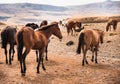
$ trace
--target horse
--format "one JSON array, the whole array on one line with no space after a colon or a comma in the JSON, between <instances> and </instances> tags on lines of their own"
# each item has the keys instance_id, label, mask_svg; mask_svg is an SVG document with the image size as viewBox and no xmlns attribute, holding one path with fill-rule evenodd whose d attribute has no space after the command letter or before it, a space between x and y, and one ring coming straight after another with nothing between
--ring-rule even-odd
<instances>
[{"instance_id":1,"label":"horse","mask_svg":"<svg viewBox=\"0 0 120 84\"><path fill-rule=\"evenodd\" d=\"M40 27L44 26L48 24L47 20L43 20L40 25Z\"/></svg>"},{"instance_id":2,"label":"horse","mask_svg":"<svg viewBox=\"0 0 120 84\"><path fill-rule=\"evenodd\" d=\"M48 24L47 20L43 20L40 25L40 27L47 25L48 25ZM46 55L45 59L48 61L47 53L48 51L48 44L46 47L45 53L46 51ZM38 63L38 51L36 49L36 60ZM47 35L49 34L47 32L46 35L48 37Z\"/></svg>"},{"instance_id":3,"label":"horse","mask_svg":"<svg viewBox=\"0 0 120 84\"><path fill-rule=\"evenodd\" d=\"M81 49L82 47L83 55L82 66L84 66L84 62L86 62L87 65L88 63L86 57L86 56L88 49L91 49L92 53L92 59L91 60L93 63L94 59L94 53L95 55L95 63L98 63L97 58L97 53L99 46L100 41L102 45L103 41L104 35L104 31L96 29L97 30L83 29L80 33L78 43L77 52L76 50L77 54L80 54L81 53Z\"/></svg>"},{"instance_id":4,"label":"horse","mask_svg":"<svg viewBox=\"0 0 120 84\"><path fill-rule=\"evenodd\" d=\"M16 32L17 32L16 28L11 26L7 26L6 28L1 31L1 36L2 44L2 48L5 50L4 54L5 52L6 60L6 64L8 64L8 60L7 53L8 52L7 49L7 44L11 45L10 46L9 53L9 64L11 65L12 64L11 60L13 60L15 51L14 48L15 43L16 45L15 37L16 39ZM12 57L11 58L11 56L12 56Z\"/></svg>"},{"instance_id":5,"label":"horse","mask_svg":"<svg viewBox=\"0 0 120 84\"><path fill-rule=\"evenodd\" d=\"M117 28L117 23L119 22L115 19L109 19L108 23L107 21L106 31L108 31L110 27L110 31L111 30L111 26L113 26L113 28L114 32Z\"/></svg>"},{"instance_id":6,"label":"horse","mask_svg":"<svg viewBox=\"0 0 120 84\"><path fill-rule=\"evenodd\" d=\"M34 30L40 27L36 24L34 23L28 23L24 26L30 27Z\"/></svg>"},{"instance_id":7,"label":"horse","mask_svg":"<svg viewBox=\"0 0 120 84\"><path fill-rule=\"evenodd\" d=\"M73 34L73 29L75 32L75 28L78 27L80 29L82 25L82 23L78 21L70 20L68 20L66 24L67 32L69 36L70 31L72 36Z\"/></svg>"},{"instance_id":8,"label":"horse","mask_svg":"<svg viewBox=\"0 0 120 84\"><path fill-rule=\"evenodd\" d=\"M44 65L43 60L45 49L48 43L48 39L51 34L52 36L52 34L56 36L60 39L62 39L62 35L60 30L58 26L58 24L59 23L55 22L49 25L44 26L41 28L39 28L34 31L33 29L24 27L19 30L17 34L17 40L16 38L17 46L17 50L18 60L20 61L21 73L22 76L25 76L26 70L26 63L25 61L26 57L32 48L34 51L34 49L39 51L39 56L37 68L37 73L41 72L39 70L40 62L42 62L42 69L45 70L46 70ZM45 33L47 33L50 32L48 36L49 37L46 37ZM25 47L25 51L24 52L23 51L23 47ZM22 52L24 53L22 55Z\"/></svg>"}]
</instances>

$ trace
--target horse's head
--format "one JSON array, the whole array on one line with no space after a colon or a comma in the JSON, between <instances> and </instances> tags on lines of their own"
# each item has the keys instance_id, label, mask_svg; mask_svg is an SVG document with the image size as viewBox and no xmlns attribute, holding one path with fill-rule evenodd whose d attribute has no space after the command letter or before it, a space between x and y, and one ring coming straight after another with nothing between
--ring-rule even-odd
<instances>
[{"instance_id":1,"label":"horse's head","mask_svg":"<svg viewBox=\"0 0 120 84\"><path fill-rule=\"evenodd\" d=\"M62 34L58 25L58 22L54 22L52 23L53 27L53 35L57 36L59 39L62 39Z\"/></svg>"},{"instance_id":2,"label":"horse's head","mask_svg":"<svg viewBox=\"0 0 120 84\"><path fill-rule=\"evenodd\" d=\"M40 27L44 26L48 24L47 20L43 20L40 25Z\"/></svg>"}]
</instances>

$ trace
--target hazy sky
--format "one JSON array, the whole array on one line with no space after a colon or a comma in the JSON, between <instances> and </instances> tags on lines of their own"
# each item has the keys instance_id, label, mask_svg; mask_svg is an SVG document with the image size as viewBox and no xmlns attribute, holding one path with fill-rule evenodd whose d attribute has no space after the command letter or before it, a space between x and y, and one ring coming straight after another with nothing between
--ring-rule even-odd
<instances>
[{"instance_id":1,"label":"hazy sky","mask_svg":"<svg viewBox=\"0 0 120 84\"><path fill-rule=\"evenodd\" d=\"M33 3L42 4L46 4L58 6L62 6L73 5L78 5L91 3L100 2L107 1L105 0L0 0L0 3ZM120 1L120 0L111 0L114 1Z\"/></svg>"}]
</instances>

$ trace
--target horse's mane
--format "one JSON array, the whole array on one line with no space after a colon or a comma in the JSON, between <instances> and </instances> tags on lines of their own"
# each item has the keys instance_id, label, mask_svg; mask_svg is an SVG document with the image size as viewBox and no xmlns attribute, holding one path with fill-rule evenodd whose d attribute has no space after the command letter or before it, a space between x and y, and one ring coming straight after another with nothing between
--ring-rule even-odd
<instances>
[{"instance_id":1,"label":"horse's mane","mask_svg":"<svg viewBox=\"0 0 120 84\"><path fill-rule=\"evenodd\" d=\"M59 24L56 22L52 22L51 24L43 26L37 29L40 30L45 30L52 27L53 26Z\"/></svg>"}]
</instances>

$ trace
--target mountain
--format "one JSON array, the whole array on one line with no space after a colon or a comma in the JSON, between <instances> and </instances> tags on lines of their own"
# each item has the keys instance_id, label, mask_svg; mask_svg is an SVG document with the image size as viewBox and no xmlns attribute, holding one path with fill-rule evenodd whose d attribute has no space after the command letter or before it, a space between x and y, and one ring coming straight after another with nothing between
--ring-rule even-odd
<instances>
[{"instance_id":1,"label":"mountain","mask_svg":"<svg viewBox=\"0 0 120 84\"><path fill-rule=\"evenodd\" d=\"M81 14L79 15L115 15L120 14L120 1L111 1L110 0L103 2L99 3L95 3L84 5L72 6L68 7L71 9L69 10L78 11L80 12L77 12Z\"/></svg>"},{"instance_id":2,"label":"mountain","mask_svg":"<svg viewBox=\"0 0 120 84\"><path fill-rule=\"evenodd\" d=\"M40 4L24 3L8 4L0 4L0 20L3 21L7 21L9 22L14 21L16 23L33 22L37 22L42 20L45 19L50 20L48 21L56 20L69 17L76 16L106 16L120 15L120 1L113 1L107 0L107 1L99 3L95 3L83 5L64 6L60 6L44 5Z\"/></svg>"}]
</instances>

